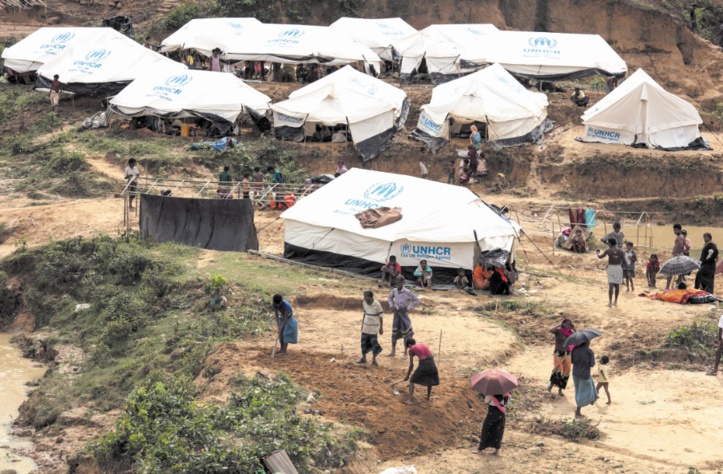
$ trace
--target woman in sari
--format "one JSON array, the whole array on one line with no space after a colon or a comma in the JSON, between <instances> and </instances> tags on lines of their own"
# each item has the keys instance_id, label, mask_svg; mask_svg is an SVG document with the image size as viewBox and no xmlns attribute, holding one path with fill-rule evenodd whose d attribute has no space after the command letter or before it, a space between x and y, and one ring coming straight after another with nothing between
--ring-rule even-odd
<instances>
[{"instance_id":1,"label":"woman in sari","mask_svg":"<svg viewBox=\"0 0 723 474\"><path fill-rule=\"evenodd\" d=\"M589 347L589 342L584 342L573 349L571 353L571 359L573 366L573 378L575 390L575 396L577 408L575 414L576 418L582 418L581 410L583 407L594 404L598 397L594 381L591 375L591 369L595 364L595 358L594 353Z\"/></svg>"},{"instance_id":2,"label":"woman in sari","mask_svg":"<svg viewBox=\"0 0 723 474\"><path fill-rule=\"evenodd\" d=\"M570 347L564 345L567 338L575 332L575 327L570 319L566 318L560 324L550 329L550 333L554 334L555 338L555 348L553 354L553 359L554 365L547 390L551 391L553 386L558 386L558 396L564 396L563 389L566 389L567 383L569 379L571 371Z\"/></svg>"},{"instance_id":3,"label":"woman in sari","mask_svg":"<svg viewBox=\"0 0 723 474\"><path fill-rule=\"evenodd\" d=\"M501 447L501 443L504 433L506 417L507 405L511 398L509 393L502 395L487 395L484 400L488 407L488 412L483 424L478 449L471 452L481 455L486 448L494 448L494 455L498 455Z\"/></svg>"},{"instance_id":4,"label":"woman in sari","mask_svg":"<svg viewBox=\"0 0 723 474\"><path fill-rule=\"evenodd\" d=\"M718 249L716 244L712 242L712 235L709 233L704 233L703 237L705 244L702 250L700 259L701 261L701 266L696 276L695 283L695 289L699 289L714 294L714 281L716 270L716 262L718 258Z\"/></svg>"}]
</instances>

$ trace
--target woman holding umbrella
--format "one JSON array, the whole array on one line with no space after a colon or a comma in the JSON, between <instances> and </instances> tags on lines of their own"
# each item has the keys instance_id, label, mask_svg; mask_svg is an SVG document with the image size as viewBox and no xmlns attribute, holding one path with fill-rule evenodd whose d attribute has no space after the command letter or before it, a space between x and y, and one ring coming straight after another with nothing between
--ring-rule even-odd
<instances>
[{"instance_id":1,"label":"woman holding umbrella","mask_svg":"<svg viewBox=\"0 0 723 474\"><path fill-rule=\"evenodd\" d=\"M505 427L507 404L511 399L509 391L517 387L517 378L503 370L494 369L484 371L471 378L472 388L485 396L485 402L488 406L488 412L482 427L478 449L471 452L481 455L485 448L494 448L494 455L499 455Z\"/></svg>"},{"instance_id":2,"label":"woman holding umbrella","mask_svg":"<svg viewBox=\"0 0 723 474\"><path fill-rule=\"evenodd\" d=\"M716 264L719 252L716 244L712 242L712 234L705 232L703 236L705 244L702 250L700 259L701 263L700 269L696 275L695 284L695 288L714 294L714 283Z\"/></svg>"},{"instance_id":3,"label":"woman holding umbrella","mask_svg":"<svg viewBox=\"0 0 723 474\"><path fill-rule=\"evenodd\" d=\"M592 405L599 398L596 390L594 381L591 375L591 369L595 364L595 358L594 353L589 346L590 340L601 335L600 331L594 330L582 330L572 335L565 341L565 345L573 345L577 346L571 351L571 358L573 366L572 372L575 390L575 395L577 407L575 415L576 419L582 417L581 410L584 406Z\"/></svg>"}]
</instances>

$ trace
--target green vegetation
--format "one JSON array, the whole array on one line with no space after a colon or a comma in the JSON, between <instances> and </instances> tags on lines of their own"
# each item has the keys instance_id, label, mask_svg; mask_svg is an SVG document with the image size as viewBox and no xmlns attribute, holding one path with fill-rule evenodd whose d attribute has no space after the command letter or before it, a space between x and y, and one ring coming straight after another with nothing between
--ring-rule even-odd
<instances>
[{"instance_id":1,"label":"green vegetation","mask_svg":"<svg viewBox=\"0 0 723 474\"><path fill-rule=\"evenodd\" d=\"M125 412L116 424L116 430L103 438L92 447L94 455L101 465L115 465L119 462L131 460L134 472L228 472L263 473L261 458L278 449L284 449L301 472L309 471L310 465L320 469L337 467L347 461L355 451L358 434L355 430L345 434L336 433L333 425L298 415L295 406L304 399L304 392L283 375L273 379L258 373L253 379L237 378L237 388L225 406L197 404L194 400L194 386L188 379L167 378L161 381L150 380L129 395Z\"/></svg>"}]
</instances>

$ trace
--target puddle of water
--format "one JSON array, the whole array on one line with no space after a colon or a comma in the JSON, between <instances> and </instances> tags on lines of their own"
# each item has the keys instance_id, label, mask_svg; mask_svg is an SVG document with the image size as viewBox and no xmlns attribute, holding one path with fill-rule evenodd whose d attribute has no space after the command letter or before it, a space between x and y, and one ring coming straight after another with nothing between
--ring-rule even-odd
<instances>
[{"instance_id":1,"label":"puddle of water","mask_svg":"<svg viewBox=\"0 0 723 474\"><path fill-rule=\"evenodd\" d=\"M30 439L10 436L11 422L19 415L18 408L27 397L29 389L25 383L43 377L46 368L32 367L38 364L30 359L23 358L17 347L9 342L13 335L5 334L0 334L0 401L0 406L0 470L11 469L20 474L26 474L37 468L33 460L16 454L17 450L31 447Z\"/></svg>"},{"instance_id":2,"label":"puddle of water","mask_svg":"<svg viewBox=\"0 0 723 474\"><path fill-rule=\"evenodd\" d=\"M662 226L652 225L646 228L643 224L638 228L631 226L623 226L621 231L625 234L625 239L634 242L637 247L654 247L662 249L672 250L675 237L672 225ZM687 238L692 242L692 248L690 253L691 257L698 258L704 244L703 237L703 233L710 232L713 237L713 242L715 242L720 246L723 242L723 228L692 226L683 225L683 227L688 233ZM595 230L595 234L601 237L604 235L604 227L599 223ZM612 225L607 225L608 232L612 232Z\"/></svg>"}]
</instances>

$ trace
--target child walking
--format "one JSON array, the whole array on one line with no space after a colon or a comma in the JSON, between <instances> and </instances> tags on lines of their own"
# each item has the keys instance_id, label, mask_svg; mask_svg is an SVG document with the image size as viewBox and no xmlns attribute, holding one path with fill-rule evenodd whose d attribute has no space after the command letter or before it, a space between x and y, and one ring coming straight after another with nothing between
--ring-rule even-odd
<instances>
[{"instance_id":1,"label":"child walking","mask_svg":"<svg viewBox=\"0 0 723 474\"><path fill-rule=\"evenodd\" d=\"M626 244L626 249L624 252L624 274L627 292L635 291L634 287L635 265L637 258L635 251L633 249L633 243L629 241Z\"/></svg>"},{"instance_id":2,"label":"child walking","mask_svg":"<svg viewBox=\"0 0 723 474\"><path fill-rule=\"evenodd\" d=\"M378 354L383 351L378 341L377 335L383 335L383 309L380 303L375 299L372 290L366 290L364 293L363 308L364 312L362 320L361 335L361 347L362 355L361 359L357 361L357 364L366 364L366 354L372 351L372 365L378 366L376 359Z\"/></svg>"},{"instance_id":3,"label":"child walking","mask_svg":"<svg viewBox=\"0 0 723 474\"><path fill-rule=\"evenodd\" d=\"M598 367L599 374L598 379L598 383L596 389L599 393L600 387L604 388L608 400L606 404L611 405L611 399L609 391L609 386L608 369L607 365L609 362L609 356L603 355L600 360L600 363Z\"/></svg>"},{"instance_id":4,"label":"child walking","mask_svg":"<svg viewBox=\"0 0 723 474\"><path fill-rule=\"evenodd\" d=\"M646 268L646 277L649 287L654 288L656 287L656 278L658 273L660 269L660 262L658 258L657 254L651 254L647 263Z\"/></svg>"}]
</instances>

